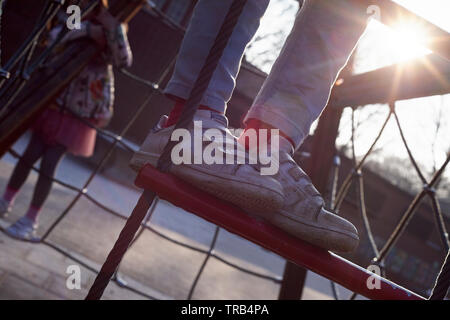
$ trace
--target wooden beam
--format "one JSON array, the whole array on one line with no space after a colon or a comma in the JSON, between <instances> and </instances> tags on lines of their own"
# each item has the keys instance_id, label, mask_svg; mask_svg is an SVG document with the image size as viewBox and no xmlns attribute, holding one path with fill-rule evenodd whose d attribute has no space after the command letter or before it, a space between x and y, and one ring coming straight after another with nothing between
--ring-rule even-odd
<instances>
[{"instance_id":1,"label":"wooden beam","mask_svg":"<svg viewBox=\"0 0 450 320\"><path fill-rule=\"evenodd\" d=\"M435 53L448 60L450 60L450 34L427 20L419 16L402 6L390 0L377 0L373 3L380 8L380 22L388 26L396 28L401 23L405 23L418 26L422 30L423 30L426 37L424 44L424 46L428 48Z\"/></svg>"},{"instance_id":2,"label":"wooden beam","mask_svg":"<svg viewBox=\"0 0 450 320\"><path fill-rule=\"evenodd\" d=\"M299 266L293 262L287 261L285 266L283 279L280 290L278 300L298 300L302 297L304 289L306 279L307 271L304 267Z\"/></svg>"},{"instance_id":3,"label":"wooden beam","mask_svg":"<svg viewBox=\"0 0 450 320\"><path fill-rule=\"evenodd\" d=\"M348 77L342 84L333 88L330 104L334 107L339 107L356 106L379 103L388 103L395 100L403 100L450 93L450 63L446 60L434 54L431 54L424 57L407 62L382 68L369 72Z\"/></svg>"}]
</instances>

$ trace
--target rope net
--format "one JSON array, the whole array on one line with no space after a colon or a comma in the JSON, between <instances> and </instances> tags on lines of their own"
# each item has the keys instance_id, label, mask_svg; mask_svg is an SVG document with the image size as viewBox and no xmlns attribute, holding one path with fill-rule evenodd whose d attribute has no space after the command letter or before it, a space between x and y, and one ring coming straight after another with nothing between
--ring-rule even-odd
<instances>
[{"instance_id":1,"label":"rope net","mask_svg":"<svg viewBox=\"0 0 450 320\"><path fill-rule=\"evenodd\" d=\"M382 270L386 270L386 258L406 229L410 220L424 198L430 199L443 251L449 251L449 240L444 218L436 193L439 181L450 160L450 154L431 179L426 179L411 152L401 126L394 102L392 101L388 115L367 153L358 161L355 150L355 108L352 109L352 127L351 140L352 168L341 184L338 180L339 170L337 165L332 179L328 206L338 213L347 199L352 186L356 188L356 202L365 229L359 231L367 237L373 256L371 263L380 266ZM393 117L411 162L418 176L423 183L423 187L403 214L398 224L383 246L379 246L373 233L365 199L363 167L366 161L373 151L388 122ZM96 127L80 118L83 122L96 129L99 135L108 139L110 144L81 187L51 177L56 184L73 193L74 197L66 201L66 206L61 209L55 220L50 223L41 237L33 243L48 247L94 273L99 274L99 268L87 259L98 261L98 256L104 257L105 253L96 251L92 248L79 246L76 239L64 239L64 232L58 232L59 227L62 231L69 226L65 222L82 218L76 217L69 219L70 215L81 202L87 202L97 209L100 215L106 215L114 217L120 221L128 219L128 215L97 199L91 189L94 180L102 171L116 150L120 148L130 154L136 151L134 146L123 139L144 110L150 107L150 103L155 96L163 94L160 86L173 66L175 56L165 70L157 82L148 81L124 69L116 70L131 80L148 88L148 93L119 134ZM158 199L156 198L132 241L129 247L129 255L133 255L133 248L137 246L154 247L151 242L156 238L171 244L171 248L183 248L195 255L195 260L200 261L198 270L194 273L193 280L186 290L188 300L193 297L199 282L213 261L223 264L246 275L279 286L282 278L238 264L217 252L218 239L222 231L219 227L212 228L212 236L208 246L201 246L161 231L150 223L150 217L157 207ZM34 51L37 43L44 31L46 24L53 19L61 6L60 2L46 1L46 6L43 10L34 29L29 37L3 67L0 77L0 96L1 104L0 115L7 114L9 108L18 97L33 73L40 69L51 53L56 44L37 55ZM131 273L130 280L143 275L127 267L123 273L119 265L111 280L122 288L149 299L159 299L140 286L127 284L122 278L121 274ZM443 299L448 285L448 258L439 277L445 280L439 280L431 298ZM98 240L104 248L109 248L120 226L113 224L111 233ZM172 28L182 32L183 29L154 8L155 13ZM336 299L342 298L336 285L332 283L332 293ZM84 16L96 5L97 0L91 1L83 12ZM17 159L21 157L20 152L11 148L8 154ZM29 163L34 172L41 173L38 168ZM56 39L61 40L65 33L61 33ZM355 299L358 293L353 293L350 298ZM0 231L5 232L4 228L0 227ZM178 126L184 126L181 121Z\"/></svg>"},{"instance_id":2,"label":"rope net","mask_svg":"<svg viewBox=\"0 0 450 320\"><path fill-rule=\"evenodd\" d=\"M334 174L331 179L328 206L338 214L345 202L356 205L364 231L363 236L366 240L367 251L366 255L371 257L370 264L378 266L384 276L395 259L388 259L390 252L395 256L394 248L407 229L409 223L420 206L427 197L430 202L431 212L426 212L433 215L441 246L440 249L444 258L449 249L449 241L447 227L437 194L439 182L442 178L450 160L450 154L436 171L432 174L431 179L426 179L425 174L419 165L408 143L396 109L396 103L389 103L389 110L385 119L381 121L381 125L368 149L359 160L356 154L356 125L355 114L359 108L351 108L351 135L349 145L345 146L349 149L351 163L347 173L343 177L342 183L338 183L340 161L335 162ZM367 195L365 191L365 182L364 167L369 158L375 151L376 147L384 133L389 121L394 121L394 126L397 128L401 143L407 152L408 158L415 172L409 174L416 174L422 185L419 192L415 195L405 211L401 214L397 225L393 226L393 230L384 242L380 241L381 237L374 234L367 204ZM442 282L439 288L433 291L432 299L438 294L442 300L446 294L446 289L442 289ZM339 295L334 284L332 284L334 297L338 299ZM436 277L437 273L428 275L428 279ZM379 213L371 209L371 214L375 216ZM353 293L349 299L355 299L357 294ZM352 187L353 194L349 194ZM364 244L360 243L360 247Z\"/></svg>"},{"instance_id":3,"label":"rope net","mask_svg":"<svg viewBox=\"0 0 450 320\"><path fill-rule=\"evenodd\" d=\"M99 209L102 214L106 213L121 220L127 220L127 215L101 202L90 192L92 183L105 166L117 148L125 149L130 155L136 151L136 148L122 139L145 109L149 108L150 101L157 95L162 95L162 91L158 84L141 78L124 69L116 70L133 81L148 88L148 92L143 102L137 108L123 130L118 134L96 127L84 119L77 116L79 120L96 130L100 136L107 138L111 142L107 150L106 150L81 187L66 182L56 178L50 177L57 185L75 193L75 197L69 201L66 207L62 209L56 220L49 224L42 236L34 243L49 247L90 271L97 274L99 269L81 255L84 250L79 250L75 255L73 252L74 246L69 249L65 248L58 243L59 237L64 236L59 233L53 242L52 235L65 221L73 210L80 211L75 208L81 200L86 200ZM202 274L207 261L211 259L223 264L240 272L277 285L281 283L281 277L253 270L247 266L241 265L220 254L214 250L219 233L219 229L215 230L214 240L207 250L200 245L185 241L178 240L176 236L166 234L153 225L146 219L142 223L139 231L132 242L132 246L136 244L139 239L146 238L144 233L150 233L160 239L176 246L205 257L201 268L195 276L195 280L187 290L189 299L193 295L198 282ZM3 91L8 93L13 92L9 97L18 95L27 79L21 79L21 73L25 72L36 71L36 66L42 63L53 49L49 48L33 62L30 69L31 55L16 54L5 67L10 70L12 65L19 64L23 66L21 70L17 70L14 76L3 85L9 89ZM120 268L113 277L113 281L121 287L149 299L158 299L143 290L129 285L120 276ZM173 28L183 32L182 27L176 25L160 12L155 11L161 19ZM39 37L32 37L19 49L23 51L33 47ZM53 18L54 14L41 14L38 24L40 26L44 25ZM13 148L8 153L13 157L17 159L21 158L21 153ZM8 98L7 104L2 104L2 111L6 110L14 99ZM161 77L163 80L174 63L170 63ZM84 13L89 12L98 1L92 1ZM36 173L41 173L38 167L28 164ZM92 259L96 255L91 253L87 255ZM4 228L0 227L1 232L5 232ZM155 202L151 211L157 206ZM103 244L108 248L108 242ZM54 2L48 1L49 6ZM19 80L19 84L12 83ZM61 34L58 39L62 38Z\"/></svg>"}]
</instances>

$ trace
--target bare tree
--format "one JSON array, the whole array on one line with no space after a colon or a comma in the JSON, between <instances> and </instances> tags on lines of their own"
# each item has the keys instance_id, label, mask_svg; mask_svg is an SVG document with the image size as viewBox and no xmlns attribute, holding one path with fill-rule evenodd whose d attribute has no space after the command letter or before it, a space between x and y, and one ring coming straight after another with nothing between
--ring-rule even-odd
<instances>
[{"instance_id":1,"label":"bare tree","mask_svg":"<svg viewBox=\"0 0 450 320\"><path fill-rule=\"evenodd\" d=\"M272 0L270 5L273 10L266 13L267 16L263 18L263 24L264 28L260 28L255 38L248 47L246 56L247 60L264 71L268 72L279 54L292 27L295 17L295 15L298 10L300 1L290 0ZM282 24L278 23L283 20Z\"/></svg>"}]
</instances>

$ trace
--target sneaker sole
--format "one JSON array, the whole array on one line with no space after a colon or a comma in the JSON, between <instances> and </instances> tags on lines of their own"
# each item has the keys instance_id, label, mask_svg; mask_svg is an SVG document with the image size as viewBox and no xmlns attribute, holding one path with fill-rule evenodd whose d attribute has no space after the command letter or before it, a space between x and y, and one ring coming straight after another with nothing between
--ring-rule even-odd
<instances>
[{"instance_id":1,"label":"sneaker sole","mask_svg":"<svg viewBox=\"0 0 450 320\"><path fill-rule=\"evenodd\" d=\"M147 164L152 164L150 165L156 166L159 156L158 154L147 153L139 151L133 155L133 156L129 163L130 168L136 172L139 172L142 168L144 166Z\"/></svg>"},{"instance_id":2,"label":"sneaker sole","mask_svg":"<svg viewBox=\"0 0 450 320\"><path fill-rule=\"evenodd\" d=\"M6 234L12 238L19 240L31 242L39 242L40 240L40 238L39 237L34 235L28 236L24 236L19 233L8 228L5 231Z\"/></svg>"},{"instance_id":3,"label":"sneaker sole","mask_svg":"<svg viewBox=\"0 0 450 320\"><path fill-rule=\"evenodd\" d=\"M284 195L280 192L274 190L281 190L281 186L277 185L271 186L263 186L251 184L246 181L217 174L199 170L194 166L179 165L172 167L171 173L179 178L216 197L231 203L248 212L258 217L268 219L271 215L282 207L284 200ZM145 164L157 165L156 164L160 155L141 152L136 152L133 156L130 162L130 167L138 173Z\"/></svg>"},{"instance_id":4,"label":"sneaker sole","mask_svg":"<svg viewBox=\"0 0 450 320\"><path fill-rule=\"evenodd\" d=\"M225 200L250 213L261 218L268 219L273 213L279 211L284 202L284 196L281 191L277 193L276 189L281 190L281 186L277 185L268 186L264 186L252 184L247 181L211 172L205 172L194 166L179 165L172 167L171 172L177 177L218 198Z\"/></svg>"}]
</instances>

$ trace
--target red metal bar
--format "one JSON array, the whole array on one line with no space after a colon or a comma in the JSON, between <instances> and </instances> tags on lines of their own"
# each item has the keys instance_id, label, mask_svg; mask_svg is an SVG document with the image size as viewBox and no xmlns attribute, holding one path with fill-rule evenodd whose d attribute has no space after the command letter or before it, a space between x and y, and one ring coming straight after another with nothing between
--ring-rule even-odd
<instances>
[{"instance_id":1,"label":"red metal bar","mask_svg":"<svg viewBox=\"0 0 450 320\"><path fill-rule=\"evenodd\" d=\"M306 268L340 284L347 288L371 299L390 300L420 300L424 298L385 279L380 277L381 288L370 290L366 284L368 278L374 274L334 254L314 246L288 235L279 229L265 222L251 217L233 205L220 200L197 189L185 182L169 174L162 173L148 164L141 171L136 180L136 185L141 188L153 190L161 199L169 201L175 205L246 239L270 250L286 259Z\"/></svg>"}]
</instances>

